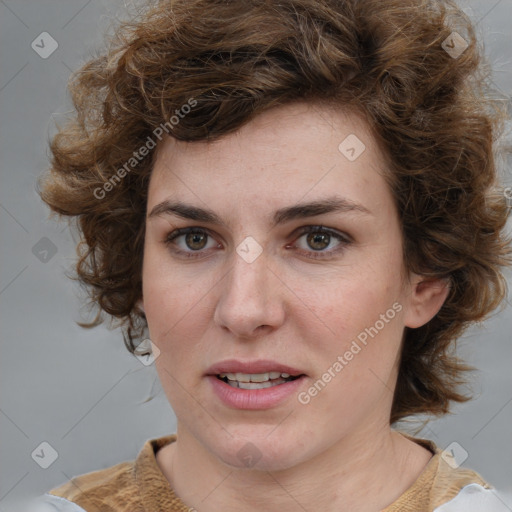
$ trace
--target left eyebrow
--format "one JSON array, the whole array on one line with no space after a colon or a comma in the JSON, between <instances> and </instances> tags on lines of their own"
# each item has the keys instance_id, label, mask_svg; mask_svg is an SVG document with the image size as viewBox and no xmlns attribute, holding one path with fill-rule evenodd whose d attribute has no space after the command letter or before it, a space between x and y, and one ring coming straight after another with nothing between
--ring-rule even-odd
<instances>
[{"instance_id":1,"label":"left eyebrow","mask_svg":"<svg viewBox=\"0 0 512 512\"><path fill-rule=\"evenodd\" d=\"M307 203L300 203L296 205L279 209L274 213L273 222L273 226L299 218L304 218L333 213L342 213L353 212L368 215L373 215L367 208L360 204L338 196L332 197Z\"/></svg>"},{"instance_id":2,"label":"left eyebrow","mask_svg":"<svg viewBox=\"0 0 512 512\"><path fill-rule=\"evenodd\" d=\"M307 203L301 203L276 210L273 215L272 227L296 219L312 217L332 213L344 213L351 212L368 215L373 215L372 212L362 205L341 197L336 196ZM165 200L153 207L147 218L165 215L175 215L182 218L202 222L226 226L225 222L213 211L178 201Z\"/></svg>"}]
</instances>

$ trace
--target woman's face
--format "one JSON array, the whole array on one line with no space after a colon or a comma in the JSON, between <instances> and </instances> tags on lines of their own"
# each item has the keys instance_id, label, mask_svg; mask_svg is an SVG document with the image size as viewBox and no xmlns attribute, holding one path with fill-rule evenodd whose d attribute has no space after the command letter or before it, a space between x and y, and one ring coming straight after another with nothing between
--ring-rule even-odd
<instances>
[{"instance_id":1,"label":"woman's face","mask_svg":"<svg viewBox=\"0 0 512 512\"><path fill-rule=\"evenodd\" d=\"M363 121L356 116L313 104L297 103L270 109L235 133L214 142L183 142L168 138L159 149L149 187L148 207L143 272L143 302L152 341L161 351L155 362L161 382L178 420L178 438L194 443L228 464L241 467L258 463L258 467L270 469L293 467L339 444L369 435L388 426L403 328L421 323L414 303L414 281L404 277L400 224L390 191L383 177L384 159Z\"/></svg>"}]
</instances>

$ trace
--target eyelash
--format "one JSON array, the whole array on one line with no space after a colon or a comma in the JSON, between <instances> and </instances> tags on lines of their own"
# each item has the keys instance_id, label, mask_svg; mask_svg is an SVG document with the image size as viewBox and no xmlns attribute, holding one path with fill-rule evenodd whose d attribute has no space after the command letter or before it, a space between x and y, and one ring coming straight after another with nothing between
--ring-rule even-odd
<instances>
[{"instance_id":1,"label":"eyelash","mask_svg":"<svg viewBox=\"0 0 512 512\"><path fill-rule=\"evenodd\" d=\"M352 239L347 235L322 226L314 225L316 226L306 226L299 228L299 232L295 241L306 234L315 233L319 233L326 234L334 238L340 243L336 248L328 251L316 251L312 250L310 251L298 250L303 253L307 251L308 255L307 257L313 259L327 259L342 251L352 243ZM175 245L174 240L180 236L192 233L198 233L206 235L209 237L214 238L207 229L195 227L188 227L186 228L178 228L168 235L164 241L166 246ZM205 257L202 250L194 251L184 251L175 247L171 251L188 258L196 259Z\"/></svg>"}]
</instances>

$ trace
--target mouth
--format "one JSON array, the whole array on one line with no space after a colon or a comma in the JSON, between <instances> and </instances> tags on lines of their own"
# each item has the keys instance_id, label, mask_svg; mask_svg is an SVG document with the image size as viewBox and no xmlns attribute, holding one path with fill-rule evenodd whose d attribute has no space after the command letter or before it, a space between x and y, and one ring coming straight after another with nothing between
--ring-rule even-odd
<instances>
[{"instance_id":1,"label":"mouth","mask_svg":"<svg viewBox=\"0 0 512 512\"><path fill-rule=\"evenodd\" d=\"M297 393L307 376L301 369L282 364L275 360L257 360L245 361L232 359L219 362L211 366L206 372L205 376L209 381L214 395L227 407L240 410L267 410L283 404Z\"/></svg>"},{"instance_id":2,"label":"mouth","mask_svg":"<svg viewBox=\"0 0 512 512\"><path fill-rule=\"evenodd\" d=\"M264 373L255 373L251 374L243 373L220 373L216 375L217 379L221 380L232 387L249 390L253 390L264 389L280 385L300 378L303 374L295 375L290 375L289 373L276 371L271 371Z\"/></svg>"}]
</instances>

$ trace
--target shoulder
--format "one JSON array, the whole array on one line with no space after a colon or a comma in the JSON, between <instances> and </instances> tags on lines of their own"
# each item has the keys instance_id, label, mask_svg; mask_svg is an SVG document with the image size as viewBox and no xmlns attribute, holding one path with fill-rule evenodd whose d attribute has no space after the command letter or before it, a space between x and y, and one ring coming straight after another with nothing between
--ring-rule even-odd
<instances>
[{"instance_id":1,"label":"shoulder","mask_svg":"<svg viewBox=\"0 0 512 512\"><path fill-rule=\"evenodd\" d=\"M167 482L156 464L155 453L161 448L176 439L174 435L146 441L135 460L120 463L110 467L77 476L39 497L35 500L30 512L135 512L142 511L153 493L160 495L162 491L170 492Z\"/></svg>"},{"instance_id":2,"label":"shoulder","mask_svg":"<svg viewBox=\"0 0 512 512\"><path fill-rule=\"evenodd\" d=\"M480 500L482 505L488 504L493 497L495 492L490 484L489 484L476 472L470 469L461 467L457 464L452 450L443 450L435 446L436 453L434 457L436 461L436 470L433 481L431 491L431 498L434 509L438 512L449 512L461 510L468 512L474 509L467 509L467 503L476 500ZM478 508L474 510L487 511L487 508Z\"/></svg>"},{"instance_id":3,"label":"shoulder","mask_svg":"<svg viewBox=\"0 0 512 512\"><path fill-rule=\"evenodd\" d=\"M454 498L435 509L434 512L509 512L510 509L494 489L486 488L478 484L474 483L462 488Z\"/></svg>"},{"instance_id":4,"label":"shoulder","mask_svg":"<svg viewBox=\"0 0 512 512\"><path fill-rule=\"evenodd\" d=\"M121 502L137 510L140 505L139 494L133 472L135 462L131 462L124 462L111 467L77 476L62 485L51 490L43 497L46 503L53 505L60 512L114 512L116 505Z\"/></svg>"},{"instance_id":5,"label":"shoulder","mask_svg":"<svg viewBox=\"0 0 512 512\"><path fill-rule=\"evenodd\" d=\"M27 510L29 512L87 512L80 506L64 498L46 493L46 494L37 498L30 503Z\"/></svg>"},{"instance_id":6,"label":"shoulder","mask_svg":"<svg viewBox=\"0 0 512 512\"><path fill-rule=\"evenodd\" d=\"M503 499L498 494L477 472L460 466L455 459L453 450L442 450L431 441L415 438L401 432L406 437L416 442L433 453L431 460L416 481L400 498L393 506L389 508L389 512L397 512L402 510L425 509L440 512L510 512ZM414 507L410 508L411 503Z\"/></svg>"}]
</instances>

